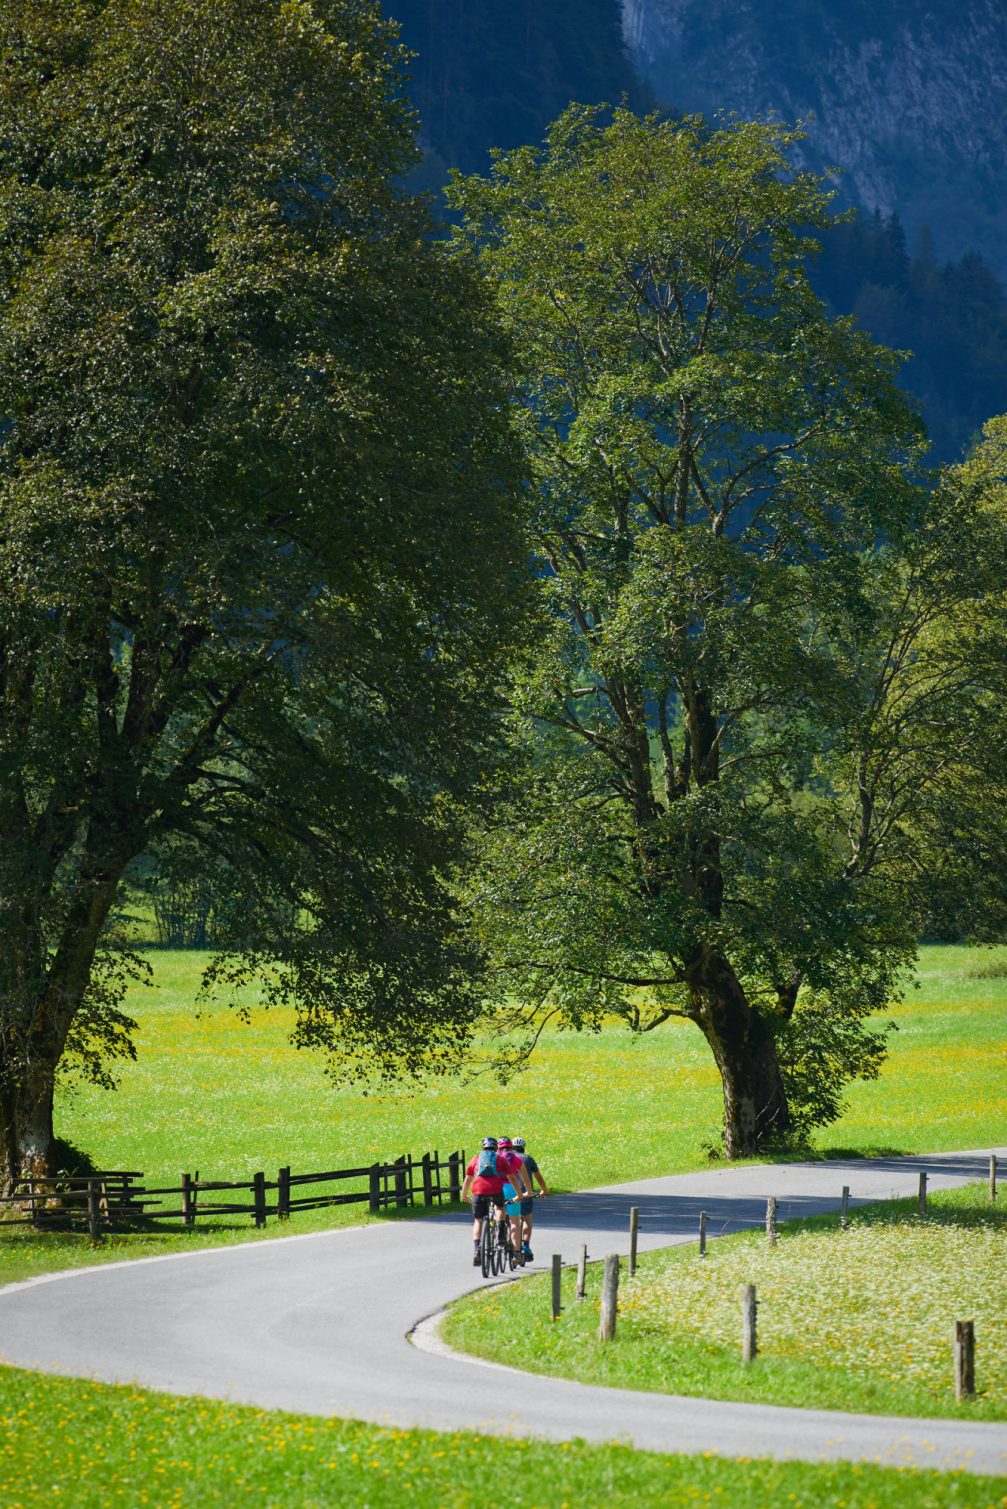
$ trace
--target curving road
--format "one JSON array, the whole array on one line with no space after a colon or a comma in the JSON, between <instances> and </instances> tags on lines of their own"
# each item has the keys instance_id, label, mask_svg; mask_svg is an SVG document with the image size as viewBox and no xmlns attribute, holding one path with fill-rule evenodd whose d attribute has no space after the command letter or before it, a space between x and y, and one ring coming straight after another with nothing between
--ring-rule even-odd
<instances>
[{"instance_id":1,"label":"curving road","mask_svg":"<svg viewBox=\"0 0 1007 1509\"><path fill-rule=\"evenodd\" d=\"M926 1421L727 1403L603 1388L514 1372L451 1353L437 1341L434 1316L477 1282L464 1216L442 1216L312 1234L49 1275L0 1289L0 1358L13 1365L317 1415L337 1415L402 1427L467 1428L559 1439L630 1440L639 1448L667 1451L712 1451L723 1455L872 1460L889 1464L1007 1474L1007 1425L951 1420ZM551 1199L539 1208L535 1246L540 1269L556 1251L572 1262L584 1241L593 1257L628 1249L628 1207L640 1207L640 1251L695 1240L700 1208L708 1211L711 1236L763 1221L767 1195L777 1195L780 1219L837 1208L841 1185L849 1184L853 1202L915 1193L920 1169L927 1169L931 1190L986 1176L989 1151L917 1157L729 1168L602 1188Z\"/></svg>"}]
</instances>

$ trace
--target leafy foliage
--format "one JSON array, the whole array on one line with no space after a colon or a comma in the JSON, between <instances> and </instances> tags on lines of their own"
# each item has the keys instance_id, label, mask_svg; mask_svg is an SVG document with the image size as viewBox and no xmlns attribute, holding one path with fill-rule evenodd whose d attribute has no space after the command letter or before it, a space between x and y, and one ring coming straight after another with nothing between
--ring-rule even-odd
<instances>
[{"instance_id":1,"label":"leafy foliage","mask_svg":"<svg viewBox=\"0 0 1007 1509\"><path fill-rule=\"evenodd\" d=\"M529 1029L550 1016L587 1028L616 1011L640 1032L683 1014L706 1035L724 1082L727 1151L750 1153L760 1139L835 1119L848 1077L876 1073L883 1044L864 1021L893 997L915 941L910 875L922 852L911 830L930 801L948 815L948 752L980 715L979 682L953 647L962 621L986 622L1003 527L974 531L975 508L960 492L934 499L914 472L923 429L895 386L896 360L845 320L830 319L805 276L808 229L829 230L828 196L817 178L787 172L792 132L744 122L711 134L699 120L670 121L570 108L552 128L545 148L500 156L490 177L457 182L453 190L520 357L518 404L535 475L543 644L521 673L514 735L525 756L525 778L490 830L473 901L503 996L529 1003ZM997 648L979 678L989 692L1002 670Z\"/></svg>"},{"instance_id":2,"label":"leafy foliage","mask_svg":"<svg viewBox=\"0 0 1007 1509\"><path fill-rule=\"evenodd\" d=\"M40 5L17 2L0 16L5 67L0 93L0 771L2 1075L8 1143L23 1104L45 1104L58 1058L100 1019L94 955L127 865L174 835L232 874L237 905L229 942L238 953L250 945L276 987L309 1011L312 1039L329 1045L358 1007L391 1058L423 1058L418 1034L401 1035L411 1005L421 1001L431 1050L464 1030L472 1008L445 878L462 840L456 813L490 751L493 689L520 603L519 470L498 375L502 353L479 284L431 241L425 211L394 186L415 157L393 34L374 6L335 0L186 0L56 0ZM281 937L274 920L294 907L306 925ZM39 1064L40 1084L25 1084L27 1063Z\"/></svg>"}]
</instances>

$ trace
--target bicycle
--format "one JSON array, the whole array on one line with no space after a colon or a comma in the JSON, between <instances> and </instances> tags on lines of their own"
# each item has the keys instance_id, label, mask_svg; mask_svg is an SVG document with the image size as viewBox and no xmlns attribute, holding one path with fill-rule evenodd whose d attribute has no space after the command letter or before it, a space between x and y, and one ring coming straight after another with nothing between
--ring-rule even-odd
<instances>
[{"instance_id":1,"label":"bicycle","mask_svg":"<svg viewBox=\"0 0 1007 1509\"><path fill-rule=\"evenodd\" d=\"M506 1213L490 1201L488 1214L483 1221L479 1251L480 1265L483 1277L499 1276L507 1267L511 1272L523 1265L521 1251L514 1249L511 1239L509 1218Z\"/></svg>"},{"instance_id":2,"label":"bicycle","mask_svg":"<svg viewBox=\"0 0 1007 1509\"><path fill-rule=\"evenodd\" d=\"M509 1261L512 1268L517 1264L511 1249L508 1220L492 1203L483 1224L480 1242L480 1265L483 1277L487 1278L501 1274Z\"/></svg>"}]
</instances>

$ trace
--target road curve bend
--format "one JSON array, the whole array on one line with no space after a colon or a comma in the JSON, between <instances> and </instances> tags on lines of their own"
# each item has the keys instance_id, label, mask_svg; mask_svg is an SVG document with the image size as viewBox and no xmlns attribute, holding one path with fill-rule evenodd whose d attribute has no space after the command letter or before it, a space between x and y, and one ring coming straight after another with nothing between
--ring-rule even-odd
<instances>
[{"instance_id":1,"label":"road curve bend","mask_svg":"<svg viewBox=\"0 0 1007 1509\"><path fill-rule=\"evenodd\" d=\"M642 1449L756 1457L866 1460L892 1465L1007 1474L1007 1425L951 1420L917 1420L722 1402L591 1386L502 1368L452 1353L438 1341L431 1318L474 1286L465 1216L440 1215L390 1225L376 1224L44 1275L0 1290L0 1358L10 1365L308 1414L342 1416L387 1425L445 1430L468 1429L549 1438L630 1441ZM923 1168L933 1190L985 1177L990 1150L925 1156L725 1168L595 1189L548 1200L539 1210L535 1243L541 1268L556 1251L572 1262L584 1241L593 1257L628 1249L628 1207L639 1207L641 1252L695 1239L700 1208L708 1212L711 1235L762 1222L767 1196L777 1196L779 1219L837 1209L842 1184L850 1185L852 1203L914 1193Z\"/></svg>"}]
</instances>

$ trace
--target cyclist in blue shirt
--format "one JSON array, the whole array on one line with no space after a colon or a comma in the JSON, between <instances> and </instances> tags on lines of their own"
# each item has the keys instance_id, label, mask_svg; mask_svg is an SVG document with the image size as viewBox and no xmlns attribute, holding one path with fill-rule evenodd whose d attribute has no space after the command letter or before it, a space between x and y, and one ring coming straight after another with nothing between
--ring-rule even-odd
<instances>
[{"instance_id":1,"label":"cyclist in blue shirt","mask_svg":"<svg viewBox=\"0 0 1007 1509\"><path fill-rule=\"evenodd\" d=\"M532 1180L537 1180L541 1196L548 1196L547 1185L536 1161L526 1150L526 1140L522 1137L515 1137L512 1143L513 1153L523 1161L526 1180L530 1189L534 1188ZM522 1223L522 1254L526 1262L533 1261L533 1254L530 1245L533 1223L534 1199L523 1198L520 1202L520 1212Z\"/></svg>"}]
</instances>

